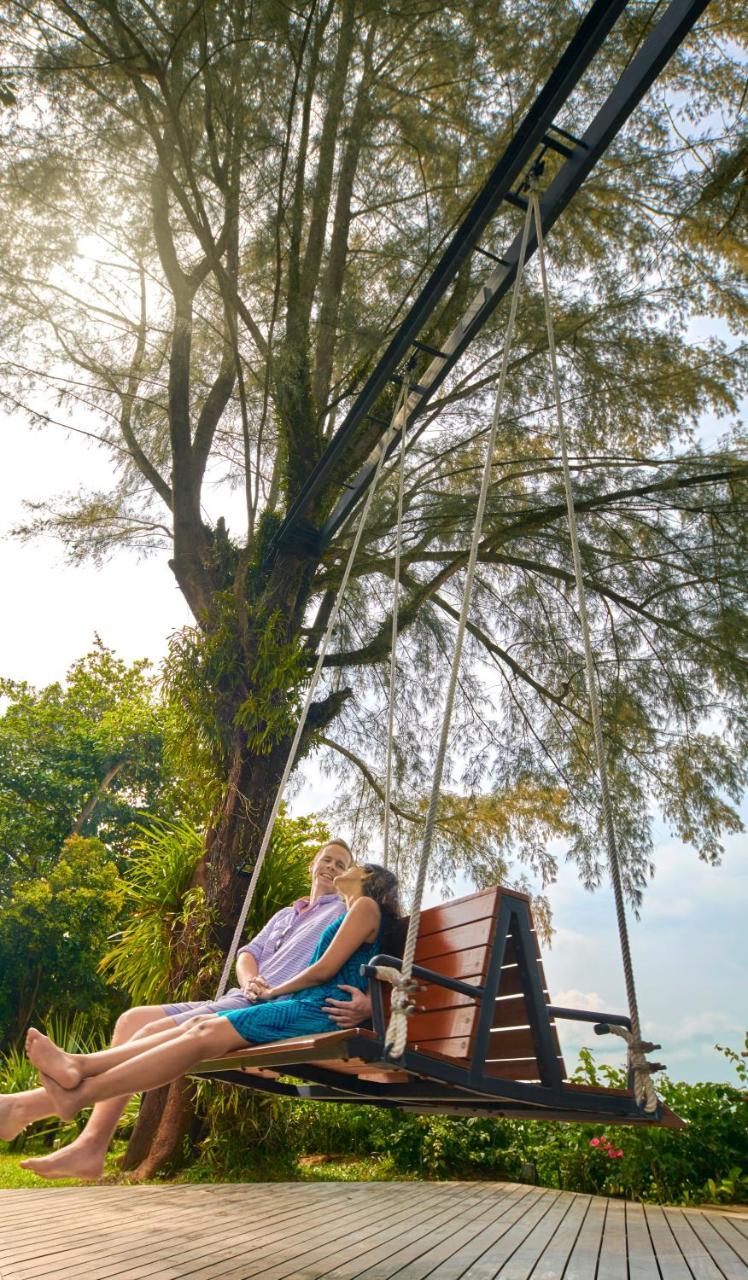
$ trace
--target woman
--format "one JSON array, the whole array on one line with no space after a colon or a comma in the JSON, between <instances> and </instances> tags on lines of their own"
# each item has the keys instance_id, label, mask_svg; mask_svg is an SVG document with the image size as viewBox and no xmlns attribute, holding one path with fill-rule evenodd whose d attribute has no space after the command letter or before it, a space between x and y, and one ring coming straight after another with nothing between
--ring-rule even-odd
<instances>
[{"instance_id":1,"label":"woman","mask_svg":"<svg viewBox=\"0 0 748 1280\"><path fill-rule=\"evenodd\" d=\"M248 1007L199 1016L181 1025L89 1055L65 1053L35 1028L29 1031L26 1047L58 1115L65 1121L94 1102L128 1093L152 1089L177 1079L202 1060L224 1056L253 1044L330 1031L333 1025L321 1007L331 994L337 995L339 982L365 990L366 982L359 969L380 951L389 952L400 943L401 925L396 876L376 864L352 865L334 880L335 889L346 899L346 913L325 928L308 969L273 989L258 978L255 982L258 1002ZM0 1128L12 1125L13 1095L0 1097Z\"/></svg>"}]
</instances>

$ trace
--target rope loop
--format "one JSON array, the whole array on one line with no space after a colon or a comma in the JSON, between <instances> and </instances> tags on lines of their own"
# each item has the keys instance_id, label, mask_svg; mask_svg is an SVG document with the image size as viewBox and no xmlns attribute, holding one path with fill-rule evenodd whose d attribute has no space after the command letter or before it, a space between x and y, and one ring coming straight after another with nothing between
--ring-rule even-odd
<instances>
[{"instance_id":1,"label":"rope loop","mask_svg":"<svg viewBox=\"0 0 748 1280\"><path fill-rule=\"evenodd\" d=\"M653 1116L659 1109L659 1099L651 1078L652 1073L665 1069L663 1064L649 1062L644 1054L662 1046L635 1038L633 1032L624 1027L608 1024L608 1031L621 1037L627 1043L627 1069L632 1081L635 1100L641 1112Z\"/></svg>"},{"instance_id":2,"label":"rope loop","mask_svg":"<svg viewBox=\"0 0 748 1280\"><path fill-rule=\"evenodd\" d=\"M414 979L391 966L374 966L374 972L377 978L392 984L391 1012L385 1038L385 1048L390 1057L399 1058L404 1053L407 1042L408 1030L408 1020L417 1007L412 998L413 993L420 989L420 984Z\"/></svg>"}]
</instances>

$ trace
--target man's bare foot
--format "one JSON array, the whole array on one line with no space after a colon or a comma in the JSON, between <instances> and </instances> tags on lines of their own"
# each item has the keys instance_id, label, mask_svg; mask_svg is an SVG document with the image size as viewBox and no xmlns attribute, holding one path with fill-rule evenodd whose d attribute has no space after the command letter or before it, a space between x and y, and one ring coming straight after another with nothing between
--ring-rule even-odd
<instances>
[{"instance_id":1,"label":"man's bare foot","mask_svg":"<svg viewBox=\"0 0 748 1280\"><path fill-rule=\"evenodd\" d=\"M101 1179L104 1168L104 1156L98 1151L88 1145L76 1141L64 1148L44 1157L30 1158L21 1161L21 1167L30 1170L39 1176L47 1179L72 1178L93 1181Z\"/></svg>"},{"instance_id":2,"label":"man's bare foot","mask_svg":"<svg viewBox=\"0 0 748 1280\"><path fill-rule=\"evenodd\" d=\"M26 1038L26 1053L30 1060L40 1073L51 1078L66 1090L74 1089L81 1081L81 1072L76 1064L74 1056L63 1051L46 1036L34 1028L30 1028Z\"/></svg>"},{"instance_id":3,"label":"man's bare foot","mask_svg":"<svg viewBox=\"0 0 748 1280\"><path fill-rule=\"evenodd\" d=\"M26 1114L23 1102L12 1095L0 1095L0 1140L8 1142L13 1140L30 1122Z\"/></svg>"},{"instance_id":4,"label":"man's bare foot","mask_svg":"<svg viewBox=\"0 0 748 1280\"><path fill-rule=\"evenodd\" d=\"M52 1104L55 1113L64 1121L72 1120L75 1116L87 1103L82 1096L84 1086L80 1084L74 1088L68 1089L62 1086L52 1077L39 1070L40 1080Z\"/></svg>"}]
</instances>

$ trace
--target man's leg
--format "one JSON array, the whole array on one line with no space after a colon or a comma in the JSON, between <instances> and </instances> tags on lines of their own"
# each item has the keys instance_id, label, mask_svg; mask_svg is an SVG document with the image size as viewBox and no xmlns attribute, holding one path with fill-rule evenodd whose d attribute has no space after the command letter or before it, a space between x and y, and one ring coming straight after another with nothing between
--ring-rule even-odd
<instances>
[{"instance_id":1,"label":"man's leg","mask_svg":"<svg viewBox=\"0 0 748 1280\"><path fill-rule=\"evenodd\" d=\"M124 1095L96 1104L82 1133L69 1145L45 1157L29 1158L21 1162L21 1166L50 1179L69 1177L93 1180L102 1177L105 1155L130 1095ZM125 1011L117 1021L112 1038L112 1046L117 1046L131 1039L153 1022L166 1018L163 1006L141 1006ZM32 1091L24 1113L30 1117L23 1121L24 1125L56 1113L44 1088Z\"/></svg>"}]
</instances>

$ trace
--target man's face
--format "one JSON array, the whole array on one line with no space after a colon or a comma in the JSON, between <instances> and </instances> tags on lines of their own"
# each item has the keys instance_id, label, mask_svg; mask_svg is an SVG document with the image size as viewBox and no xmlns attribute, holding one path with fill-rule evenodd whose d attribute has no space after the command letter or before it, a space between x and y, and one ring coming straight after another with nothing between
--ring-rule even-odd
<instances>
[{"instance_id":1,"label":"man's face","mask_svg":"<svg viewBox=\"0 0 748 1280\"><path fill-rule=\"evenodd\" d=\"M331 893L336 892L332 881L350 866L352 859L347 850L340 845L328 844L322 848L316 856L312 864L312 881L317 884L321 891L325 893Z\"/></svg>"}]
</instances>

